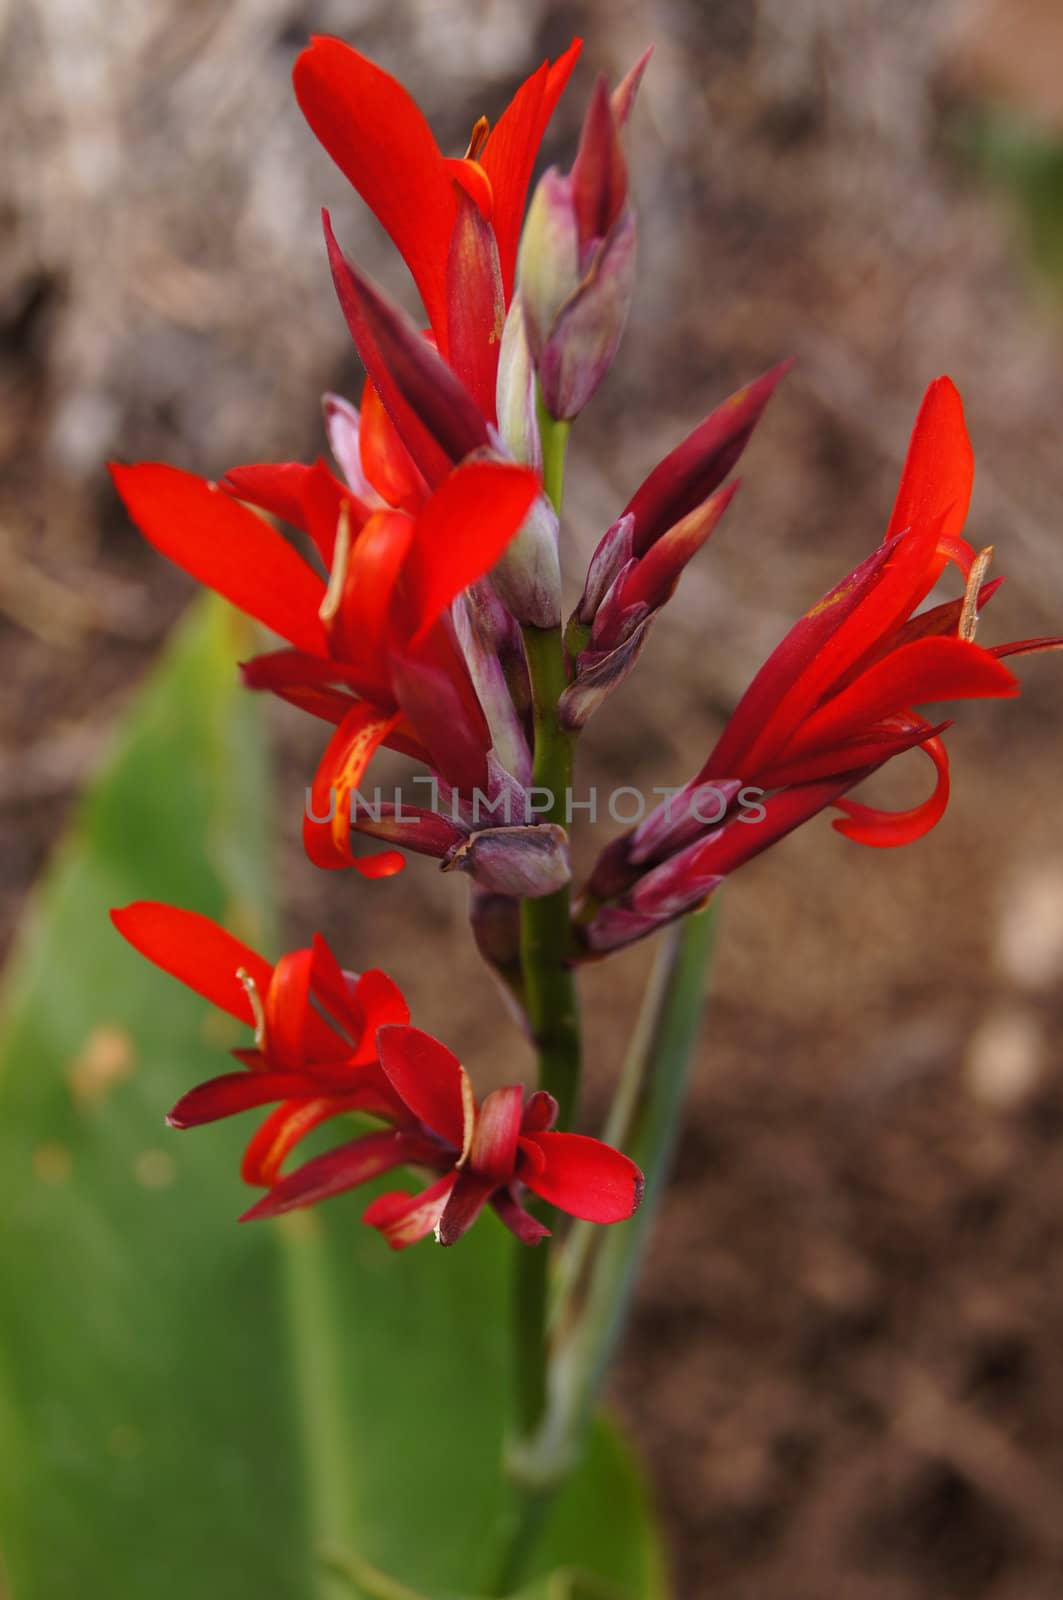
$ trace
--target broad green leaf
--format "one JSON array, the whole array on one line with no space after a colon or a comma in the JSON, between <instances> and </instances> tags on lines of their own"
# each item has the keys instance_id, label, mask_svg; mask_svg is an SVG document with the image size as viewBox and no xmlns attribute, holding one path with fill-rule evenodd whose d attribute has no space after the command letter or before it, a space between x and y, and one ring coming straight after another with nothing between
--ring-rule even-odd
<instances>
[{"instance_id":1,"label":"broad green leaf","mask_svg":"<svg viewBox=\"0 0 1063 1600\"><path fill-rule=\"evenodd\" d=\"M27 918L5 985L0 1044L0 1545L12 1600L262 1600L338 1600L357 1591L325 1562L326 1551L350 1552L426 1600L482 1595L515 1519L515 1503L499 1469L509 1387L507 1327L511 1242L492 1215L450 1252L427 1244L397 1256L359 1222L364 1194L271 1224L236 1226L248 1194L238 1179L238 1156L253 1120L175 1135L163 1126L164 1113L183 1090L222 1069L240 1031L136 956L109 927L108 907L155 897L209 913L272 956L266 765L256 703L238 689L233 662L248 649L230 612L213 604L194 611L140 698L112 762L92 789ZM660 1553L636 1468L613 1430L598 1428L587 1461L556 1506L524 1600L658 1600L665 1592ZM368 886L321 875L321 893L403 893L403 885Z\"/></svg>"}]
</instances>

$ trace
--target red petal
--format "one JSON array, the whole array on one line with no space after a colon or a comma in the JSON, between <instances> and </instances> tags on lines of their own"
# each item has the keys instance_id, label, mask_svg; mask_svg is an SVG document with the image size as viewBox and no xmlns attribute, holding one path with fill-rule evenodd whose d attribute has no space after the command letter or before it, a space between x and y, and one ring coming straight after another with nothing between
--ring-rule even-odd
<instances>
[{"instance_id":1,"label":"red petal","mask_svg":"<svg viewBox=\"0 0 1063 1600\"><path fill-rule=\"evenodd\" d=\"M275 1184L269 1192L243 1215L242 1221L277 1215L333 1197L360 1185L398 1166L430 1164L436 1154L429 1142L414 1133L386 1131L362 1136L312 1159Z\"/></svg>"},{"instance_id":2,"label":"red petal","mask_svg":"<svg viewBox=\"0 0 1063 1600\"><path fill-rule=\"evenodd\" d=\"M293 76L296 98L312 130L392 238L411 271L440 344L446 349L446 258L455 212L454 190L433 134L413 99L397 81L345 43L320 36L296 60Z\"/></svg>"},{"instance_id":3,"label":"red petal","mask_svg":"<svg viewBox=\"0 0 1063 1600\"><path fill-rule=\"evenodd\" d=\"M362 468L366 477L388 506L415 513L429 492L426 482L399 436L373 384L366 381L361 404L359 444Z\"/></svg>"},{"instance_id":4,"label":"red petal","mask_svg":"<svg viewBox=\"0 0 1063 1600\"><path fill-rule=\"evenodd\" d=\"M382 1232L392 1249L402 1249L416 1243L435 1228L441 1217L451 1192L458 1180L458 1173L451 1172L417 1195L412 1197L400 1191L383 1194L373 1201L363 1214L362 1221Z\"/></svg>"},{"instance_id":5,"label":"red petal","mask_svg":"<svg viewBox=\"0 0 1063 1600\"><path fill-rule=\"evenodd\" d=\"M298 1142L316 1127L337 1114L357 1109L357 1096L346 1100L340 1096L331 1095L310 1099L285 1101L270 1114L253 1136L246 1148L240 1173L247 1184L269 1188L274 1184L286 1157Z\"/></svg>"},{"instance_id":6,"label":"red petal","mask_svg":"<svg viewBox=\"0 0 1063 1600\"><path fill-rule=\"evenodd\" d=\"M529 1136L529 1142L538 1146L545 1158L544 1170L529 1181L529 1185L544 1199L570 1214L591 1221L605 1223L617 1222L632 1215L641 1201L644 1185L643 1175L630 1159L597 1139L570 1133L543 1132Z\"/></svg>"},{"instance_id":7,"label":"red petal","mask_svg":"<svg viewBox=\"0 0 1063 1600\"><path fill-rule=\"evenodd\" d=\"M220 1076L195 1087L180 1099L168 1116L167 1121L173 1128L184 1129L219 1120L262 1105L305 1095L308 1089L308 1079L295 1073L241 1071Z\"/></svg>"},{"instance_id":8,"label":"red petal","mask_svg":"<svg viewBox=\"0 0 1063 1600\"><path fill-rule=\"evenodd\" d=\"M456 220L448 254L447 271L449 363L485 418L494 422L496 415L496 379L501 339L505 318L505 306L495 235L472 198L459 189Z\"/></svg>"},{"instance_id":9,"label":"red petal","mask_svg":"<svg viewBox=\"0 0 1063 1600\"><path fill-rule=\"evenodd\" d=\"M1019 681L988 652L972 642L950 638L933 637L906 644L875 665L805 721L783 752L786 757L825 748L840 740L852 739L868 726L916 706L953 699L1010 697L1019 693Z\"/></svg>"},{"instance_id":10,"label":"red petal","mask_svg":"<svg viewBox=\"0 0 1063 1600\"><path fill-rule=\"evenodd\" d=\"M166 465L146 463L135 466L110 466L113 481L133 521L152 545L180 567L299 648L311 654L325 654L325 636L318 612L326 591L321 579L273 527L208 481Z\"/></svg>"},{"instance_id":11,"label":"red petal","mask_svg":"<svg viewBox=\"0 0 1063 1600\"><path fill-rule=\"evenodd\" d=\"M408 1026L388 1026L380 1029L377 1038L380 1064L396 1093L422 1123L461 1152L465 1143L465 1097L463 1091L464 1070L460 1062L444 1045L422 1030Z\"/></svg>"},{"instance_id":12,"label":"red petal","mask_svg":"<svg viewBox=\"0 0 1063 1600\"><path fill-rule=\"evenodd\" d=\"M373 706L360 701L350 711L334 733L323 755L313 782L303 825L304 846L310 859L318 866L328 868L348 867L357 864L350 843L350 812L352 798L376 750L396 724L398 718L384 716ZM401 863L402 859L396 852L385 852L386 857Z\"/></svg>"},{"instance_id":13,"label":"red petal","mask_svg":"<svg viewBox=\"0 0 1063 1600\"><path fill-rule=\"evenodd\" d=\"M940 521L940 532L946 536L959 536L966 520L973 482L974 462L959 394L949 378L940 376L927 389L912 434L896 500L885 537L889 538L932 521Z\"/></svg>"},{"instance_id":14,"label":"red petal","mask_svg":"<svg viewBox=\"0 0 1063 1600\"><path fill-rule=\"evenodd\" d=\"M882 581L892 551L883 545L829 592L792 627L759 670L734 711L715 748L694 782L702 782L749 770L748 758L755 745L767 750L762 760L770 760L769 729L789 731L787 707L793 699L795 685L800 685L804 704L804 685L823 658L827 645ZM807 691L818 698L818 687Z\"/></svg>"},{"instance_id":15,"label":"red petal","mask_svg":"<svg viewBox=\"0 0 1063 1600\"><path fill-rule=\"evenodd\" d=\"M384 510L375 512L358 535L351 550L338 613L334 627L334 637L338 641L336 652L349 661L367 687L361 691L378 705L389 705L393 698L388 670L388 657L398 593L406 591L405 570L416 531L415 521L406 513Z\"/></svg>"},{"instance_id":16,"label":"red petal","mask_svg":"<svg viewBox=\"0 0 1063 1600\"><path fill-rule=\"evenodd\" d=\"M496 462L473 461L455 469L427 501L419 514L410 560L412 602L419 638L463 590L491 569L519 529L541 490L536 474L523 467Z\"/></svg>"},{"instance_id":17,"label":"red petal","mask_svg":"<svg viewBox=\"0 0 1063 1600\"><path fill-rule=\"evenodd\" d=\"M303 482L310 468L302 463L289 462L245 465L231 468L221 480L220 487L234 498L251 504L304 531L302 495Z\"/></svg>"},{"instance_id":18,"label":"red petal","mask_svg":"<svg viewBox=\"0 0 1063 1600\"><path fill-rule=\"evenodd\" d=\"M472 1172L496 1185L508 1183L514 1175L518 1137L521 1130L521 1117L523 1090L521 1086L509 1086L491 1091L485 1098L477 1116L468 1165Z\"/></svg>"},{"instance_id":19,"label":"red petal","mask_svg":"<svg viewBox=\"0 0 1063 1600\"><path fill-rule=\"evenodd\" d=\"M832 825L838 831L858 843L883 848L902 846L921 838L939 822L947 807L950 789L948 755L939 738L930 738L919 746L933 762L937 776L933 793L919 805L904 811L890 812L845 799L835 802L838 809L847 814L845 820L835 820Z\"/></svg>"},{"instance_id":20,"label":"red petal","mask_svg":"<svg viewBox=\"0 0 1063 1600\"><path fill-rule=\"evenodd\" d=\"M382 971L371 969L361 976L355 987L354 1000L361 1032L361 1042L354 1059L355 1063L378 1060L377 1035L378 1028L391 1025L406 1025L409 1021L409 1008L398 986Z\"/></svg>"},{"instance_id":21,"label":"red petal","mask_svg":"<svg viewBox=\"0 0 1063 1600\"><path fill-rule=\"evenodd\" d=\"M524 1109L521 1129L522 1133L531 1133L545 1131L551 1128L558 1114L558 1104L555 1098L545 1090L537 1090L530 1096Z\"/></svg>"},{"instance_id":22,"label":"red petal","mask_svg":"<svg viewBox=\"0 0 1063 1600\"><path fill-rule=\"evenodd\" d=\"M199 994L249 1026L255 1026L255 1018L248 996L236 972L243 968L264 997L275 969L265 960L210 919L198 913L152 901L139 901L110 913L114 926L141 954Z\"/></svg>"},{"instance_id":23,"label":"red petal","mask_svg":"<svg viewBox=\"0 0 1063 1600\"><path fill-rule=\"evenodd\" d=\"M540 1221L523 1208L515 1198L509 1189L497 1190L491 1198L491 1205L505 1225L523 1244L536 1247L544 1238L550 1237L550 1230Z\"/></svg>"},{"instance_id":24,"label":"red petal","mask_svg":"<svg viewBox=\"0 0 1063 1600\"><path fill-rule=\"evenodd\" d=\"M522 85L491 131L479 159L492 185L492 221L497 243L507 306L512 294L516 257L528 185L545 130L582 49L582 41L577 39L551 67L546 62Z\"/></svg>"},{"instance_id":25,"label":"red petal","mask_svg":"<svg viewBox=\"0 0 1063 1600\"><path fill-rule=\"evenodd\" d=\"M453 788L467 792L488 786L487 754L492 743L489 727L465 666L450 631L440 622L433 625L415 650L393 654L390 661L392 681L406 719L428 755L428 762Z\"/></svg>"}]
</instances>

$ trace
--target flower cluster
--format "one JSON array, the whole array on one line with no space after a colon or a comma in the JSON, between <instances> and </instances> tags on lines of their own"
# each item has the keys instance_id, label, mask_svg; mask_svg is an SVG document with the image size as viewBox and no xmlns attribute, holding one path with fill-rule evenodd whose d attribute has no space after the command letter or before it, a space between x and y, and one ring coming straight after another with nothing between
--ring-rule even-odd
<instances>
[{"instance_id":1,"label":"flower cluster","mask_svg":"<svg viewBox=\"0 0 1063 1600\"><path fill-rule=\"evenodd\" d=\"M535 788L566 773L579 730L636 666L651 626L736 496L730 476L789 364L784 361L715 408L647 477L597 544L578 603L562 630L558 476L569 425L595 393L616 356L634 284L636 227L623 146L647 56L614 91L595 85L572 171L544 173L522 222L533 166L548 123L578 57L579 42L522 84L493 127L480 117L463 158L446 156L402 86L343 42L317 38L295 63L295 93L312 130L396 243L420 294L428 327L420 328L346 257L325 214L325 243L340 309L368 377L359 404L326 395L323 416L333 461L235 466L217 483L157 463L114 467L114 481L133 519L152 545L277 634L284 645L242 664L247 686L277 695L333 727L309 790L304 843L313 863L382 879L402 869L402 845L470 876L476 939L534 1035L544 975L625 946L700 906L733 870L826 807L842 811L836 829L869 846L904 845L937 824L949 796L940 702L1015 695L1019 684L1001 658L1060 646L1054 638L984 648L974 637L980 612L999 584L962 535L974 469L959 396L946 377L929 386L883 543L798 622L762 667L700 770L659 808L605 849L571 901L567 831L532 801ZM321 940L272 966L193 913L141 904L114 914L119 930L148 957L255 1029L255 1049L237 1052L245 1068L191 1090L170 1116L181 1127L277 1102L245 1154L244 1177L269 1191L247 1215L268 1216L336 1194L401 1165L437 1175L423 1193L380 1196L365 1215L397 1247L431 1232L452 1243L488 1203L520 1239L535 1244L547 1229L520 1201L525 1190L575 1215L607 1223L631 1215L642 1189L636 1167L598 1141L550 1130L558 1108L550 1092L497 1088L477 1107L464 1069L443 1045L411 1027L400 992L381 972L351 978ZM359 786L381 745L425 766L449 803L397 816L360 803ZM892 758L915 748L933 764L936 786L920 806L890 815L848 796ZM357 1111L384 1124L282 1175L287 1153L315 1125ZM549 902L555 948L543 950L543 922L522 945L520 902ZM956 598L921 609L950 565L963 581ZM752 787L764 796L753 826L741 798ZM709 823L697 801L709 793L724 804ZM368 836L389 846L373 855L355 849Z\"/></svg>"},{"instance_id":2,"label":"flower cluster","mask_svg":"<svg viewBox=\"0 0 1063 1600\"><path fill-rule=\"evenodd\" d=\"M642 1177L633 1162L593 1137L550 1131L558 1108L550 1095L539 1091L527 1098L521 1085L495 1089L478 1106L464 1067L441 1043L408 1024L409 1011L398 987L379 970L357 976L342 970L323 938L272 965L207 917L156 902L138 902L111 914L117 930L149 960L254 1030L254 1046L233 1051L246 1070L224 1074L195 1087L176 1103L167 1121L182 1130L267 1105L276 1105L248 1143L242 1165L243 1179L269 1192L246 1213L245 1220L275 1215L337 1195L402 1166L425 1168L443 1175L421 1194L389 1193L376 1197L363 1216L397 1250L434 1231L442 1244L456 1243L488 1202L520 1241L536 1245L550 1231L520 1203L524 1188L571 1215L606 1224L630 1217L641 1199ZM385 1124L282 1174L287 1156L313 1129L335 1116L358 1112Z\"/></svg>"}]
</instances>

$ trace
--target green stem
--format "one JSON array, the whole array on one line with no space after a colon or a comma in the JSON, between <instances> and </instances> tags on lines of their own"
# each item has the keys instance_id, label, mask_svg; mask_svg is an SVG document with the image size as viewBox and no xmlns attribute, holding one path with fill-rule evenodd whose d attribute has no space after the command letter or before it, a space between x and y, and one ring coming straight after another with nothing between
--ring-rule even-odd
<instances>
[{"instance_id":1,"label":"green stem","mask_svg":"<svg viewBox=\"0 0 1063 1600\"><path fill-rule=\"evenodd\" d=\"M513 1465L518 1476L541 1493L547 1485L559 1483L580 1455L608 1365L620 1336L655 1213L666 1180L704 1009L707 969L712 950L715 907L688 918L665 933L604 1136L633 1157L644 1170L646 1189L641 1209L629 1223L606 1229L578 1223L570 1234L560 1266L546 1409L540 1430L518 1454Z\"/></svg>"},{"instance_id":2,"label":"green stem","mask_svg":"<svg viewBox=\"0 0 1063 1600\"><path fill-rule=\"evenodd\" d=\"M565 962L571 945L570 894L567 887L553 895L521 903L521 965L524 1006L537 1055L538 1084L558 1100L560 1126L569 1125L577 1102L581 1056L579 1013L574 978ZM573 737L558 724L558 703L568 681L561 628L543 630L529 626L523 631L532 694L534 735L533 780L544 819L565 826L572 778ZM532 1437L541 1425L547 1398L549 1241L535 1248L517 1247L514 1296L515 1328L516 1427L519 1440ZM560 512L569 425L551 420L540 407L545 489ZM540 1495L524 1493L510 1558L534 1545L543 1513ZM537 1207L549 1227L550 1208ZM501 1581L508 1582L508 1565Z\"/></svg>"},{"instance_id":3,"label":"green stem","mask_svg":"<svg viewBox=\"0 0 1063 1600\"><path fill-rule=\"evenodd\" d=\"M543 404L540 392L537 396L537 411L542 445L544 489L559 516L562 503L566 452L572 423L553 419Z\"/></svg>"}]
</instances>

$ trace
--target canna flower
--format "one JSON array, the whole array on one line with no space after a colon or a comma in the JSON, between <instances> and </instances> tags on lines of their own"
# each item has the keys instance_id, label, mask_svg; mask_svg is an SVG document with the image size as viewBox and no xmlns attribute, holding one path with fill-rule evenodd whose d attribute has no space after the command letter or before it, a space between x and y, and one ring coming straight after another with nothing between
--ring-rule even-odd
<instances>
[{"instance_id":1,"label":"canna flower","mask_svg":"<svg viewBox=\"0 0 1063 1600\"><path fill-rule=\"evenodd\" d=\"M288 647L246 663L245 679L337 724L314 781L312 815L327 818L325 827L308 819L305 843L314 861L323 866L353 866L370 877L395 872L403 862L395 852L365 859L354 858L349 843L349 802L375 750L384 743L424 761L459 790L485 783L492 731L455 632L452 608L465 589L487 572L519 527L540 489L534 472L496 461L472 460L448 473L432 493L416 485L383 414L375 413L361 457L363 468L385 482L405 510L361 498L322 464L237 469L226 488L160 463L111 467L114 482L134 522L154 547L285 639ZM233 497L240 494L306 532L328 579L253 511Z\"/></svg>"},{"instance_id":2,"label":"canna flower","mask_svg":"<svg viewBox=\"0 0 1063 1600\"><path fill-rule=\"evenodd\" d=\"M973 480L973 459L958 392L946 377L931 384L919 413L886 537L879 548L800 620L757 674L703 767L688 784L628 835L607 847L591 876L583 937L591 950L623 945L703 903L725 876L828 805L843 812L834 829L859 843L881 847L903 846L925 835L942 819L949 796L949 762L941 735L949 723L927 721L919 708L948 700L1014 697L1021 687L1002 658L1062 647L1060 638L1032 639L985 648L974 641L979 613L1000 583L984 581L992 551L975 552L962 536ZM934 790L911 809L891 813L847 798L847 793L892 758L910 749L920 749L935 769ZM950 562L965 576L963 597L918 611Z\"/></svg>"},{"instance_id":3,"label":"canna flower","mask_svg":"<svg viewBox=\"0 0 1063 1600\"><path fill-rule=\"evenodd\" d=\"M396 80L341 40L318 36L296 61L293 76L296 98L313 132L389 234L414 278L439 350L493 422L496 372L502 323L512 296L516 257L526 194L539 146L581 49L578 38L554 64L545 63L523 84L492 128L484 116L474 125L465 158L445 158L419 108Z\"/></svg>"},{"instance_id":4,"label":"canna flower","mask_svg":"<svg viewBox=\"0 0 1063 1600\"><path fill-rule=\"evenodd\" d=\"M381 1068L419 1131L365 1135L315 1158L279 1182L245 1216L244 1220L273 1216L355 1188L379 1173L381 1154L391 1139L395 1166L409 1164L408 1140L419 1137L424 1145L414 1163L441 1175L416 1195L393 1191L376 1197L362 1219L379 1230L394 1249L406 1248L433 1231L442 1245L455 1244L489 1203L506 1225L524 1244L538 1244L550 1231L520 1203L524 1188L573 1216L600 1223L622 1222L636 1211L643 1192L642 1174L628 1158L595 1138L550 1130L558 1109L552 1096L539 1090L526 1099L519 1084L494 1090L478 1106L466 1071L456 1057L436 1039L416 1028L398 1025L381 1028L378 1038Z\"/></svg>"},{"instance_id":5,"label":"canna flower","mask_svg":"<svg viewBox=\"0 0 1063 1600\"><path fill-rule=\"evenodd\" d=\"M183 1095L168 1116L170 1126L185 1130L266 1105L277 1105L247 1145L241 1172L247 1183L267 1187L275 1182L288 1152L311 1130L336 1115L358 1111L386 1117L402 1124L410 1121L378 1065L376 1039L379 1026L408 1022L409 1012L400 990L382 971L370 971L359 977L341 970L326 942L318 935L310 948L286 954L274 966L211 920L200 914L155 902L137 902L110 914L115 927L142 955L254 1031L254 1046L233 1051L245 1069L211 1079Z\"/></svg>"}]
</instances>

